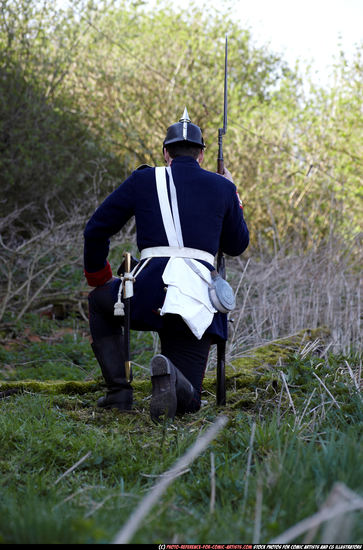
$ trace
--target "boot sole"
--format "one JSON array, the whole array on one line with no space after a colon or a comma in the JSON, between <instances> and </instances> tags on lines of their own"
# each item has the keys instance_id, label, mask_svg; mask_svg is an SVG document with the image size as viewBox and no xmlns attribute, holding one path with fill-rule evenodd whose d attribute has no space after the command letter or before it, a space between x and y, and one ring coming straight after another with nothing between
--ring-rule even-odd
<instances>
[{"instance_id":1,"label":"boot sole","mask_svg":"<svg viewBox=\"0 0 363 550\"><path fill-rule=\"evenodd\" d=\"M150 404L150 413L151 419L155 422L160 422L164 416L172 420L175 417L177 405L176 384L176 374L173 366L169 360L163 355L155 355L151 361L150 367L152 386L152 396Z\"/></svg>"},{"instance_id":2,"label":"boot sole","mask_svg":"<svg viewBox=\"0 0 363 550\"><path fill-rule=\"evenodd\" d=\"M97 404L98 408L109 409L117 409L122 412L125 411L132 411L133 397L132 391L122 390L117 393L114 393L112 396L108 395L102 397L98 399Z\"/></svg>"},{"instance_id":3,"label":"boot sole","mask_svg":"<svg viewBox=\"0 0 363 550\"><path fill-rule=\"evenodd\" d=\"M132 411L132 406L126 406L121 404L121 405L116 403L112 404L102 405L104 404L97 403L97 406L102 409L107 410L115 409L120 411L121 412L128 412Z\"/></svg>"}]
</instances>

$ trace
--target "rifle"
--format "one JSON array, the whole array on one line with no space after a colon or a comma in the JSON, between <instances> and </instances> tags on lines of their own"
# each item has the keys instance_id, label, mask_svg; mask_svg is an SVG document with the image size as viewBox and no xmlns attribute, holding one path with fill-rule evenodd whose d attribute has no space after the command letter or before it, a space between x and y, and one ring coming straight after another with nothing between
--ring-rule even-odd
<instances>
[{"instance_id":1,"label":"rifle","mask_svg":"<svg viewBox=\"0 0 363 550\"><path fill-rule=\"evenodd\" d=\"M217 406L223 406L226 404L225 372L225 358L226 342L222 341L217 343L217 367L216 394ZM217 169L217 173L224 175L223 141L223 137L226 133L227 125L227 67L228 45L227 36L226 34L225 43L225 66L224 89L224 105L223 128L219 128L218 135L218 148ZM217 256L217 272L225 279L225 259L222 250L220 248Z\"/></svg>"}]
</instances>

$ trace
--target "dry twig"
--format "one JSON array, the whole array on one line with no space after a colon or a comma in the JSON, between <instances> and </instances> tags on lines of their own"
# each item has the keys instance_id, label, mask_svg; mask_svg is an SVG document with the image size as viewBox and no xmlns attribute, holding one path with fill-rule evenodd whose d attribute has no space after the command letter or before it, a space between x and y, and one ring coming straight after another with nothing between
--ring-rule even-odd
<instances>
[{"instance_id":1,"label":"dry twig","mask_svg":"<svg viewBox=\"0 0 363 550\"><path fill-rule=\"evenodd\" d=\"M73 471L82 463L91 455L91 451L90 451L85 455L70 468L65 472L56 480L55 485L56 485L66 476Z\"/></svg>"},{"instance_id":2,"label":"dry twig","mask_svg":"<svg viewBox=\"0 0 363 550\"><path fill-rule=\"evenodd\" d=\"M125 544L129 542L134 534L141 525L141 523L144 518L175 478L179 476L181 472L187 468L192 461L200 455L226 424L229 419L225 416L220 416L212 426L208 429L206 433L196 440L194 444L158 482L154 486L147 496L144 498L123 527L116 536L113 542L115 544Z\"/></svg>"},{"instance_id":3,"label":"dry twig","mask_svg":"<svg viewBox=\"0 0 363 550\"><path fill-rule=\"evenodd\" d=\"M321 509L315 514L299 522L274 539L269 542L269 544L282 544L289 543L302 534L318 527L323 523L341 516L349 512L363 509L363 499L358 495L351 491L341 483L334 484L331 494L337 492L345 494L345 501L337 501L334 498L334 504L329 506L325 503Z\"/></svg>"},{"instance_id":4,"label":"dry twig","mask_svg":"<svg viewBox=\"0 0 363 550\"><path fill-rule=\"evenodd\" d=\"M214 453L212 452L210 453L211 467L211 471L210 475L211 481L211 486L210 507L210 513L213 514L215 509L215 496L216 492L215 473L215 466Z\"/></svg>"}]
</instances>

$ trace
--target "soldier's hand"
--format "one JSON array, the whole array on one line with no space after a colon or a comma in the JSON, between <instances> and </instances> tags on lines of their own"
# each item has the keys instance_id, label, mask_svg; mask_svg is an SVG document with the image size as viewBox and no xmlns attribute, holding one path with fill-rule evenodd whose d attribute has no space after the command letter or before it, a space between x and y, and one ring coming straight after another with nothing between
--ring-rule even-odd
<instances>
[{"instance_id":1,"label":"soldier's hand","mask_svg":"<svg viewBox=\"0 0 363 550\"><path fill-rule=\"evenodd\" d=\"M227 168L225 167L224 166L224 171L223 176L229 180L229 181L233 182L233 178L231 174Z\"/></svg>"}]
</instances>

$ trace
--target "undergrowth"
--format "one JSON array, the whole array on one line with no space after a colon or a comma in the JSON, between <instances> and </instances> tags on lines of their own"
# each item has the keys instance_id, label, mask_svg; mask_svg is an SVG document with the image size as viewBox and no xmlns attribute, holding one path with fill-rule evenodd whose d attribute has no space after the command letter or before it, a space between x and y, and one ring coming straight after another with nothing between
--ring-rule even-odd
<instances>
[{"instance_id":1,"label":"undergrowth","mask_svg":"<svg viewBox=\"0 0 363 550\"><path fill-rule=\"evenodd\" d=\"M105 391L98 367L91 354L85 323L76 317L56 322L29 315L23 322L7 326L2 333L1 369L0 464L1 479L0 538L2 543L32 544L59 543L109 543L162 474L171 467L220 414L228 415L228 424L204 453L194 461L186 472L175 480L143 521L131 543L226 543L267 542L298 522L320 510L338 481L358 495L363 495L363 455L362 451L363 409L360 391L361 377L361 356L353 352L349 355L330 354L325 340L326 331L308 331L249 350L227 366L227 406L219 409L215 404L215 373L210 369L205 380L202 408L199 413L176 418L172 424L154 425L147 412L152 387L144 368L156 347L151 335L136 334L133 340L133 354L135 374L135 406L132 412L125 414L97 409L95 400ZM349 514L349 528L342 529L331 541L322 527L293 541L328 542L353 543L363 538L362 511ZM215 498L212 494L212 479L215 483Z\"/></svg>"}]
</instances>

